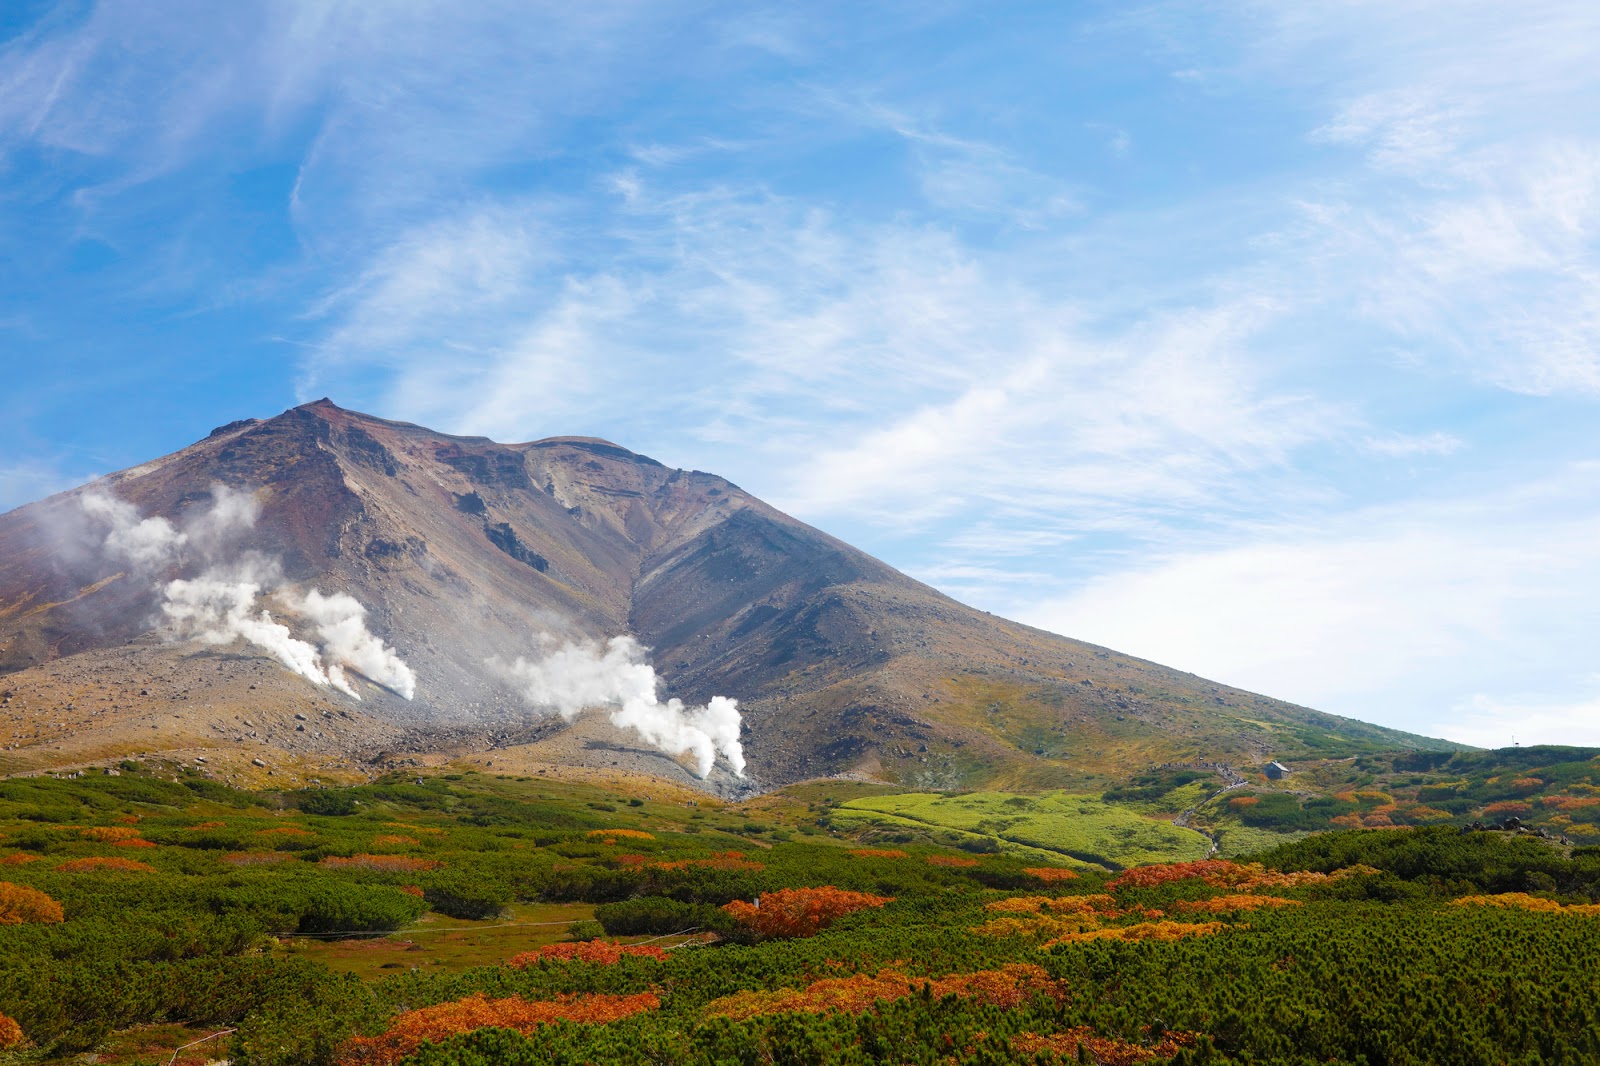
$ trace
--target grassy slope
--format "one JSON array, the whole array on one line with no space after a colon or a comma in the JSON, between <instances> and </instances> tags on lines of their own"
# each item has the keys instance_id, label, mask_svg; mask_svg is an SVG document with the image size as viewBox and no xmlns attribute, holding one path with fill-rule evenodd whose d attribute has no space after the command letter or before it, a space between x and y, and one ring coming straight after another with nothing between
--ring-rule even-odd
<instances>
[{"instance_id":1,"label":"grassy slope","mask_svg":"<svg viewBox=\"0 0 1600 1066\"><path fill-rule=\"evenodd\" d=\"M835 824L851 830L879 830L893 838L896 833L971 846L989 844L1002 851L1077 865L1114 869L1140 863L1203 858L1209 846L1202 834L1150 819L1128 807L1105 803L1096 797L1057 792L1028 796L993 791L960 795L905 794L855 800L841 806L832 817Z\"/></svg>"}]
</instances>

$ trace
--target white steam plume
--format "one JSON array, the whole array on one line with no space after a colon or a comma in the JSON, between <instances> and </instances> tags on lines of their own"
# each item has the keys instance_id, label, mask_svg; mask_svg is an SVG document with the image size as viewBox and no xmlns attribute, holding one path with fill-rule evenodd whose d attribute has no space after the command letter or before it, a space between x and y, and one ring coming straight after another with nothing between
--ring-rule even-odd
<instances>
[{"instance_id":1,"label":"white steam plume","mask_svg":"<svg viewBox=\"0 0 1600 1066\"><path fill-rule=\"evenodd\" d=\"M79 503L86 516L109 528L102 546L105 555L114 562L128 566L141 575L153 573L176 563L188 537L176 529L169 520L160 516L142 518L135 506L101 490L92 490L79 497Z\"/></svg>"},{"instance_id":2,"label":"white steam plume","mask_svg":"<svg viewBox=\"0 0 1600 1066\"><path fill-rule=\"evenodd\" d=\"M294 603L300 613L315 625L327 663L328 682L359 699L346 679L342 667L347 666L410 700L415 692L415 675L397 653L367 629L365 621L366 610L356 599L343 593L325 595L315 588Z\"/></svg>"},{"instance_id":3,"label":"white steam plume","mask_svg":"<svg viewBox=\"0 0 1600 1066\"><path fill-rule=\"evenodd\" d=\"M330 681L314 645L293 637L288 627L274 621L268 611L255 609L262 585L239 575L225 576L219 568L212 568L198 578L173 580L166 585L162 612L180 634L211 644L227 644L239 637L263 649L292 671L319 685L328 685Z\"/></svg>"},{"instance_id":4,"label":"white steam plume","mask_svg":"<svg viewBox=\"0 0 1600 1066\"><path fill-rule=\"evenodd\" d=\"M364 606L344 593L325 595L315 588L304 596L281 591L275 595L314 624L322 647L295 637L291 630L258 605L264 590L271 590L283 580L278 560L238 549L239 536L255 526L260 506L252 495L219 484L212 487L210 508L186 520L181 531L164 517L142 518L135 506L100 489L79 497L84 514L107 531L101 549L107 558L130 567L135 576L147 580L184 563L186 554L204 567L197 576L171 580L163 586L162 614L179 636L222 645L240 638L261 648L293 672L318 685L332 685L353 698L361 699L344 668L355 670L412 700L415 692L416 676L399 656L366 628Z\"/></svg>"},{"instance_id":5,"label":"white steam plume","mask_svg":"<svg viewBox=\"0 0 1600 1066\"><path fill-rule=\"evenodd\" d=\"M521 657L509 665L491 658L488 664L517 686L529 704L553 709L569 721L588 708L610 706L613 724L636 731L647 743L671 755L692 754L698 776L707 777L720 753L737 776L744 777L745 759L739 739L741 718L734 699L714 696L706 707L687 708L677 699L659 702L656 675L641 646L630 636L617 636L602 645L597 642L570 642L531 662Z\"/></svg>"}]
</instances>

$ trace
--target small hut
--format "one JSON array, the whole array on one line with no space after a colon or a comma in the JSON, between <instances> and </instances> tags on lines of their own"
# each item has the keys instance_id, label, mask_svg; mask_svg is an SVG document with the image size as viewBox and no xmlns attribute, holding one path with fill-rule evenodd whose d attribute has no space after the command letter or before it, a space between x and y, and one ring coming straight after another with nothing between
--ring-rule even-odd
<instances>
[{"instance_id":1,"label":"small hut","mask_svg":"<svg viewBox=\"0 0 1600 1066\"><path fill-rule=\"evenodd\" d=\"M1272 761L1267 764L1264 769L1265 776L1274 781L1283 779L1292 772L1289 768L1276 761Z\"/></svg>"}]
</instances>

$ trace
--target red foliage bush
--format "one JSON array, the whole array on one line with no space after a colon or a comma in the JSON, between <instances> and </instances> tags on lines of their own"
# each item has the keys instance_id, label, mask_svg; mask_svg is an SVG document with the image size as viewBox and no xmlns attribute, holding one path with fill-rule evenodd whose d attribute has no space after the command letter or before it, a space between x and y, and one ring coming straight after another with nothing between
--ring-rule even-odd
<instances>
[{"instance_id":1,"label":"red foliage bush","mask_svg":"<svg viewBox=\"0 0 1600 1066\"><path fill-rule=\"evenodd\" d=\"M1575 796L1560 795L1542 797L1540 804L1546 808L1558 810L1571 810L1600 805L1600 797L1588 796Z\"/></svg>"},{"instance_id":2,"label":"red foliage bush","mask_svg":"<svg viewBox=\"0 0 1600 1066\"><path fill-rule=\"evenodd\" d=\"M23 852L19 852L8 855L0 856L0 865L21 865L33 862L38 861L38 856Z\"/></svg>"},{"instance_id":3,"label":"red foliage bush","mask_svg":"<svg viewBox=\"0 0 1600 1066\"><path fill-rule=\"evenodd\" d=\"M1075 1062L1089 1061L1100 1066L1135 1066L1157 1060L1166 1060L1195 1045L1198 1033L1168 1031L1163 1033L1160 1040L1146 1045L1097 1036L1091 1027L1081 1026L1046 1036L1025 1032L1012 1038L1012 1048L1021 1054L1038 1056L1042 1058Z\"/></svg>"},{"instance_id":4,"label":"red foliage bush","mask_svg":"<svg viewBox=\"0 0 1600 1066\"><path fill-rule=\"evenodd\" d=\"M885 849L861 848L852 850L848 853L855 857L866 858L879 858L896 859L909 858L908 852L896 849Z\"/></svg>"},{"instance_id":5,"label":"red foliage bush","mask_svg":"<svg viewBox=\"0 0 1600 1066\"><path fill-rule=\"evenodd\" d=\"M425 895L424 890L415 885L401 885L400 891L418 898L423 898Z\"/></svg>"},{"instance_id":6,"label":"red foliage bush","mask_svg":"<svg viewBox=\"0 0 1600 1066\"><path fill-rule=\"evenodd\" d=\"M64 920L64 914L60 904L44 892L28 887L0 881L0 925L9 925L33 923L48 924L58 923Z\"/></svg>"},{"instance_id":7,"label":"red foliage bush","mask_svg":"<svg viewBox=\"0 0 1600 1066\"><path fill-rule=\"evenodd\" d=\"M276 852L236 852L224 854L220 861L226 864L236 866L248 866L295 861L291 856Z\"/></svg>"},{"instance_id":8,"label":"red foliage bush","mask_svg":"<svg viewBox=\"0 0 1600 1066\"><path fill-rule=\"evenodd\" d=\"M69 873L103 871L132 872L155 872L155 868L143 862L121 858L90 857L66 861L56 867L56 871Z\"/></svg>"},{"instance_id":9,"label":"red foliage bush","mask_svg":"<svg viewBox=\"0 0 1600 1066\"><path fill-rule=\"evenodd\" d=\"M397 1017L387 1031L377 1036L351 1038L342 1045L335 1057L335 1066L391 1066L410 1055L425 1042L438 1042L455 1035L487 1027L509 1028L527 1035L543 1025L564 1021L588 1024L604 1024L660 1007L659 999L651 993L632 995L567 995L548 1001L529 1001L517 996L493 1000L477 995L461 1000L404 1012Z\"/></svg>"},{"instance_id":10,"label":"red foliage bush","mask_svg":"<svg viewBox=\"0 0 1600 1066\"><path fill-rule=\"evenodd\" d=\"M19 1024L12 1018L4 1014L0 1014L0 1049L7 1049L23 1043L25 1036Z\"/></svg>"},{"instance_id":11,"label":"red foliage bush","mask_svg":"<svg viewBox=\"0 0 1600 1066\"><path fill-rule=\"evenodd\" d=\"M644 831L625 829L598 829L586 832L586 836L591 839L599 839L603 844L614 845L619 839L652 840L656 839L653 834Z\"/></svg>"},{"instance_id":12,"label":"red foliage bush","mask_svg":"<svg viewBox=\"0 0 1600 1066\"><path fill-rule=\"evenodd\" d=\"M936 855L927 857L927 861L930 865L949 868L969 868L978 866L980 860L956 856L945 856Z\"/></svg>"},{"instance_id":13,"label":"red foliage bush","mask_svg":"<svg viewBox=\"0 0 1600 1066\"><path fill-rule=\"evenodd\" d=\"M373 840L373 846L413 846L418 845L419 841L412 837L395 834L385 834L376 836Z\"/></svg>"},{"instance_id":14,"label":"red foliage bush","mask_svg":"<svg viewBox=\"0 0 1600 1066\"><path fill-rule=\"evenodd\" d=\"M1023 872L1041 881L1048 883L1055 883L1078 879L1078 875L1074 870L1056 867L1041 867L1037 868L1025 868Z\"/></svg>"},{"instance_id":15,"label":"red foliage bush","mask_svg":"<svg viewBox=\"0 0 1600 1066\"><path fill-rule=\"evenodd\" d=\"M139 838L129 838L112 842L112 846L128 848L153 848L159 846L153 842Z\"/></svg>"},{"instance_id":16,"label":"red foliage bush","mask_svg":"<svg viewBox=\"0 0 1600 1066\"><path fill-rule=\"evenodd\" d=\"M623 945L617 942L595 941L546 945L536 950L519 954L508 960L507 965L514 968L521 968L547 961L574 961L595 963L601 965L613 965L619 962L623 956L634 956L662 960L667 957L666 952L652 945Z\"/></svg>"},{"instance_id":17,"label":"red foliage bush","mask_svg":"<svg viewBox=\"0 0 1600 1066\"><path fill-rule=\"evenodd\" d=\"M1331 877L1354 871L1342 871L1336 875L1308 872L1285 873L1268 869L1259 863L1239 864L1228 860L1207 860L1143 866L1128 870L1106 884L1106 888L1113 891L1123 888L1148 888L1188 879L1197 879L1210 886L1249 889L1263 887L1291 887L1327 881Z\"/></svg>"},{"instance_id":18,"label":"red foliage bush","mask_svg":"<svg viewBox=\"0 0 1600 1066\"><path fill-rule=\"evenodd\" d=\"M1502 801L1487 805L1482 809L1482 813L1491 816L1510 815L1521 816L1529 814L1533 809L1530 803L1519 801Z\"/></svg>"},{"instance_id":19,"label":"red foliage bush","mask_svg":"<svg viewBox=\"0 0 1600 1066\"><path fill-rule=\"evenodd\" d=\"M318 865L339 869L357 868L385 872L417 872L437 869L445 864L439 861L400 855L377 855L361 853L350 857L325 856Z\"/></svg>"},{"instance_id":20,"label":"red foliage bush","mask_svg":"<svg viewBox=\"0 0 1600 1066\"><path fill-rule=\"evenodd\" d=\"M894 898L843 890L827 887L786 889L764 894L756 906L738 899L721 908L738 921L764 937L806 937L814 935L842 916L864 909L882 907Z\"/></svg>"},{"instance_id":21,"label":"red foliage bush","mask_svg":"<svg viewBox=\"0 0 1600 1066\"><path fill-rule=\"evenodd\" d=\"M188 827L188 831L203 831L224 828L226 823L221 821L207 821Z\"/></svg>"},{"instance_id":22,"label":"red foliage bush","mask_svg":"<svg viewBox=\"0 0 1600 1066\"><path fill-rule=\"evenodd\" d=\"M908 976L888 967L874 975L864 974L819 980L802 989L740 992L714 1001L706 1007L708 1015L740 1020L776 1013L861 1013L879 1002L905 998L919 994L926 987L935 999L953 995L1004 1008L1015 1008L1042 994L1062 1003L1067 999L1066 983L1052 980L1043 968L1030 964L1010 964L1000 969L953 974L935 979Z\"/></svg>"}]
</instances>

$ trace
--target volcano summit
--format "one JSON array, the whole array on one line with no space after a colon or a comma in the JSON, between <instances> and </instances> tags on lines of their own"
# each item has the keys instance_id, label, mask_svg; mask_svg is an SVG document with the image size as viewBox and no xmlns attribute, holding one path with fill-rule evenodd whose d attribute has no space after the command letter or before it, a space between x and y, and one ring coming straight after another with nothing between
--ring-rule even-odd
<instances>
[{"instance_id":1,"label":"volcano summit","mask_svg":"<svg viewBox=\"0 0 1600 1066\"><path fill-rule=\"evenodd\" d=\"M0 771L111 765L129 756L160 755L235 781L357 778L392 766L462 760L510 773L574 767L652 774L727 791L845 772L917 785L1089 785L1156 762L1201 761L1244 765L1396 747L1456 747L1294 706L976 612L707 473L673 469L604 440L576 436L505 445L358 414L321 399L270 419L233 422L184 450L0 516Z\"/></svg>"}]
</instances>

